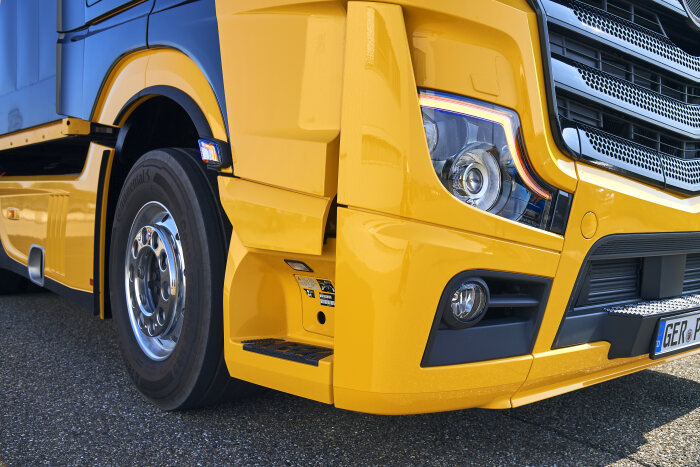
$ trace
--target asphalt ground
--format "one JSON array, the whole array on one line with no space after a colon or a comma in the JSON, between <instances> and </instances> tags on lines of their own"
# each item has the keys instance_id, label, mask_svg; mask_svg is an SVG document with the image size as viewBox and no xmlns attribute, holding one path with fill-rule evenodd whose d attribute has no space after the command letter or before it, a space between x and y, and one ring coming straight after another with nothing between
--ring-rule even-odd
<instances>
[{"instance_id":1,"label":"asphalt ground","mask_svg":"<svg viewBox=\"0 0 700 467\"><path fill-rule=\"evenodd\" d=\"M447 413L397 417L386 417L358 414L274 391L266 391L246 399L203 410L166 413L145 401L131 384L121 362L111 322L104 322L51 293L0 297L0 466L45 465L221 465L235 463L289 465L306 464L475 465L700 465L700 357L692 357L555 398L509 411L469 410Z\"/></svg>"}]
</instances>

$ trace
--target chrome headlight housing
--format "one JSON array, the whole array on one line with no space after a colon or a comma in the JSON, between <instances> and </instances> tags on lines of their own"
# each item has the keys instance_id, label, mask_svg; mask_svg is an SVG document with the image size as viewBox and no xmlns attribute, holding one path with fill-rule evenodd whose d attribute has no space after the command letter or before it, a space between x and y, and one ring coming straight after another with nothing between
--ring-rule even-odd
<instances>
[{"instance_id":1,"label":"chrome headlight housing","mask_svg":"<svg viewBox=\"0 0 700 467\"><path fill-rule=\"evenodd\" d=\"M555 190L536 178L530 169L522 141L519 118L514 111L476 100L428 90L419 90L419 98L428 148L435 172L444 187L457 199L476 208L541 229L547 229L553 206Z\"/></svg>"}]
</instances>

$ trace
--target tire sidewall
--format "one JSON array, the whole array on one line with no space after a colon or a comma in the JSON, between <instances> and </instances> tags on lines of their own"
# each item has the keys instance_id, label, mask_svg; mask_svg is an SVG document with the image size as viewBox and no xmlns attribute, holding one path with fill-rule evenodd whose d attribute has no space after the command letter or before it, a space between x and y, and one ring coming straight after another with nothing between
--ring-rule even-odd
<instances>
[{"instance_id":1,"label":"tire sidewall","mask_svg":"<svg viewBox=\"0 0 700 467\"><path fill-rule=\"evenodd\" d=\"M110 291L114 323L117 328L119 342L130 376L141 392L165 409L181 406L193 391L203 367L208 348L217 337L212 332L213 286L220 271L211 270L217 262L213 259L203 216L202 198L210 193L198 193L206 181L195 161L184 159L191 156L172 150L156 150L145 154L134 166L127 177L118 202L113 226L110 253ZM127 307L124 279L126 251L132 240L128 238L133 221L141 207L152 201L162 203L171 213L179 231L185 266L186 292L182 331L172 354L162 361L151 360L141 349L134 335Z\"/></svg>"}]
</instances>

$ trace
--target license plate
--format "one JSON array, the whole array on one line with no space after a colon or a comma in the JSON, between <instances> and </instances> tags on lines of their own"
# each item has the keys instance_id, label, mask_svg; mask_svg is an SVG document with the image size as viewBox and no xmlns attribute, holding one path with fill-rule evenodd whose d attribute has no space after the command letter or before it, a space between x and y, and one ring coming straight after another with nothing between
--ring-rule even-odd
<instances>
[{"instance_id":1,"label":"license plate","mask_svg":"<svg viewBox=\"0 0 700 467\"><path fill-rule=\"evenodd\" d=\"M686 315L659 320L658 332L652 357L655 357L688 349L693 347L700 346L700 312L696 312Z\"/></svg>"}]
</instances>

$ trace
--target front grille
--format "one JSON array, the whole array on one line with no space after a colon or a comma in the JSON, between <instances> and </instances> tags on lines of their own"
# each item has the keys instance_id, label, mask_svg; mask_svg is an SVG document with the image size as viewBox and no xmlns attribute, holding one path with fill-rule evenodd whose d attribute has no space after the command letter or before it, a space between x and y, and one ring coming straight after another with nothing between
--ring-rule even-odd
<instances>
[{"instance_id":1,"label":"front grille","mask_svg":"<svg viewBox=\"0 0 700 467\"><path fill-rule=\"evenodd\" d=\"M690 193L700 193L700 57L696 56L700 34L690 26L682 6L674 0L649 0L641 5L623 0L542 0L548 34L548 61L551 74L553 101L566 150L574 156L672 190Z\"/></svg>"},{"instance_id":2,"label":"front grille","mask_svg":"<svg viewBox=\"0 0 700 467\"><path fill-rule=\"evenodd\" d=\"M693 14L695 17L700 19L700 0L687 0L686 3L691 14Z\"/></svg>"}]
</instances>

